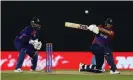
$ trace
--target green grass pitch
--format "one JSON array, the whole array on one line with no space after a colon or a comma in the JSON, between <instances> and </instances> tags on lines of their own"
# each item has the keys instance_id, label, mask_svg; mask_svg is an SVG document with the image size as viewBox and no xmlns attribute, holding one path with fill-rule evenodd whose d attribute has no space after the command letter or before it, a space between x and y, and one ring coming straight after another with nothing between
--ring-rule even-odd
<instances>
[{"instance_id":1,"label":"green grass pitch","mask_svg":"<svg viewBox=\"0 0 133 80\"><path fill-rule=\"evenodd\" d=\"M80 72L72 70L71 71L61 70L57 70L59 71L54 71L50 73L47 73L43 71L39 72L35 72L25 71L22 73L16 73L12 71L2 71L1 74L1 80L133 80L133 70L131 71L119 71L122 73L118 75L112 75L108 73L110 72L106 71L105 73L96 73L84 72Z\"/></svg>"}]
</instances>

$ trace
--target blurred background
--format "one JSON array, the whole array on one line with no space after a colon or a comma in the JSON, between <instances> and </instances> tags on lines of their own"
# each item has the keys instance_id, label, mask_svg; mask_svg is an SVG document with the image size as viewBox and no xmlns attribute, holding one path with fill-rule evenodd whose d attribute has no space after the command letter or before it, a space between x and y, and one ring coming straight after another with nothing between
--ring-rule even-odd
<instances>
[{"instance_id":1,"label":"blurred background","mask_svg":"<svg viewBox=\"0 0 133 80\"><path fill-rule=\"evenodd\" d=\"M109 17L113 19L114 24L115 36L110 47L111 47L113 51L133 51L133 30L132 32L133 26L132 20L133 18L133 2L129 2L123 1L119 2L115 1L115 2L111 1L111 2L107 1L107 2L103 1L97 2L98 1L91 2L93 1L80 1L74 2L70 1L64 2L66 1L55 1L57 2L49 1L43 1L45 2L40 1L36 2L36 1L31 2L31 1L22 2L20 1L16 2L16 1L9 2L3 1L1 5L1 24L2 30L1 35L2 43L1 48L2 46L2 51L12 51L16 50L14 46L14 40L17 34L29 24L32 17L37 16L40 18L42 25L41 31L40 32L40 36L41 40L45 43L45 41L50 42L52 42L54 46L54 51L89 51L89 48L93 40L94 36L92 32L80 30L69 28L65 28L64 25L65 21L67 21L77 23L90 25L91 24L95 24L99 25L100 24L104 24L104 20ZM87 10L90 12L87 14L85 14L85 10ZM41 51L45 50L43 47Z\"/></svg>"}]
</instances>

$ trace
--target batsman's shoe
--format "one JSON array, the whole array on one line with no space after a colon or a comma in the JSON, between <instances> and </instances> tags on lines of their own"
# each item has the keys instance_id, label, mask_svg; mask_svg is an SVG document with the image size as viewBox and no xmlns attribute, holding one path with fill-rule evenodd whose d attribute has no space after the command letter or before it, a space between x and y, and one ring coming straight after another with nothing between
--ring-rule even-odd
<instances>
[{"instance_id":1,"label":"batsman's shoe","mask_svg":"<svg viewBox=\"0 0 133 80\"><path fill-rule=\"evenodd\" d=\"M114 71L112 71L111 69L110 74L120 74L120 72L116 70Z\"/></svg>"},{"instance_id":2,"label":"batsman's shoe","mask_svg":"<svg viewBox=\"0 0 133 80\"><path fill-rule=\"evenodd\" d=\"M85 64L81 63L79 65L79 72L84 71L83 66Z\"/></svg>"},{"instance_id":3,"label":"batsman's shoe","mask_svg":"<svg viewBox=\"0 0 133 80\"><path fill-rule=\"evenodd\" d=\"M20 68L17 69L13 71L16 72L21 72L19 73L23 72Z\"/></svg>"}]
</instances>

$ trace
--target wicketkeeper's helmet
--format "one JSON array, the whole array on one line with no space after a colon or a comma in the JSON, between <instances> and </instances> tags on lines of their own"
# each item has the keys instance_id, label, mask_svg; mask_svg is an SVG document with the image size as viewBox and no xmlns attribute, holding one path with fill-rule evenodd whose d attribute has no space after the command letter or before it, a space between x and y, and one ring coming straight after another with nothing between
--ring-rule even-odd
<instances>
[{"instance_id":1,"label":"wicketkeeper's helmet","mask_svg":"<svg viewBox=\"0 0 133 80\"><path fill-rule=\"evenodd\" d=\"M33 19L31 21L31 26L36 29L40 29L41 28L41 23L39 18L37 17L33 17ZM35 26L35 24L39 24L40 26L38 27L39 26Z\"/></svg>"}]
</instances>

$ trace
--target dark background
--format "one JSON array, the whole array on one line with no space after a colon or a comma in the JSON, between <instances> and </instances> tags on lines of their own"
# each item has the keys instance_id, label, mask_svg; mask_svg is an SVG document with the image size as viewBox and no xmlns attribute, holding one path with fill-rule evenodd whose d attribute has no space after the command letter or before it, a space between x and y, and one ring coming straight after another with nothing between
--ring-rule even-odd
<instances>
[{"instance_id":1,"label":"dark background","mask_svg":"<svg viewBox=\"0 0 133 80\"><path fill-rule=\"evenodd\" d=\"M50 1L51 2L46 1L40 2L42 1L34 2L36 1L30 2L25 2L17 1L19 2L11 1L13 2L2 1L1 12L1 17L2 23L1 21L2 31L2 50L16 50L13 42L16 35L27 25L28 25L33 16L39 16L41 21L43 25L40 32L40 36L43 43L46 39L47 42L52 42L54 46L54 50L57 51L89 51L89 48L94 37L92 32L74 29L64 27L64 22L67 21L83 24L85 24L89 25L93 23L98 25L102 23L104 23L105 18L109 17L113 19L114 23L114 29L116 33L113 41L112 42L111 47L113 51L133 51L132 40L133 42L133 16L132 18L133 12L133 2L121 2L123 1L115 2L111 2L107 1L107 2L102 1L98 2L94 1L95 2L85 1L81 2L77 1L71 2L73 1L67 2L64 1L60 2L58 1L54 2ZM83 12L87 9L89 10L89 14L87 15Z\"/></svg>"}]
</instances>

